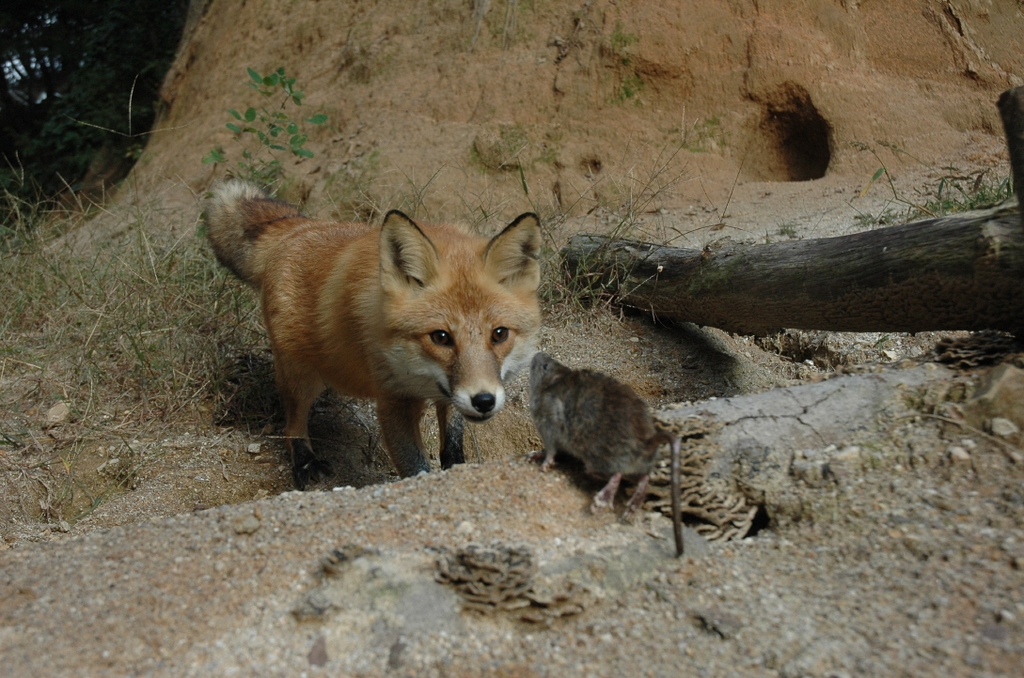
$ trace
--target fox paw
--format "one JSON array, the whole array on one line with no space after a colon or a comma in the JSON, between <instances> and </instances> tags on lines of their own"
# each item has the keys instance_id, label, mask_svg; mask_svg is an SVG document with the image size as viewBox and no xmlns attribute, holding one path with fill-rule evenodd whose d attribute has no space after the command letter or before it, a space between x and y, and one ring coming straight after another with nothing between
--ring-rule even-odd
<instances>
[{"instance_id":1,"label":"fox paw","mask_svg":"<svg viewBox=\"0 0 1024 678\"><path fill-rule=\"evenodd\" d=\"M322 461L314 459L308 462L301 467L295 467L293 470L293 479L298 490L305 490L310 483L317 481L329 475L331 470L329 465Z\"/></svg>"},{"instance_id":2,"label":"fox paw","mask_svg":"<svg viewBox=\"0 0 1024 678\"><path fill-rule=\"evenodd\" d=\"M330 475L330 466L326 462L315 457L307 442L297 439L292 441L293 455L293 478L296 488L303 491L310 483Z\"/></svg>"}]
</instances>

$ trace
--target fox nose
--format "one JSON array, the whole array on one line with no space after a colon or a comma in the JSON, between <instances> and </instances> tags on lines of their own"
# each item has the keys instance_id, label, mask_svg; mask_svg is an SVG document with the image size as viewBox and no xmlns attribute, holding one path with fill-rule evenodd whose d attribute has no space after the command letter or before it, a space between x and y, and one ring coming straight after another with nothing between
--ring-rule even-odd
<instances>
[{"instance_id":1,"label":"fox nose","mask_svg":"<svg viewBox=\"0 0 1024 678\"><path fill-rule=\"evenodd\" d=\"M471 397L471 403L475 410L482 414L486 414L495 408L496 398L494 394L486 392L481 392Z\"/></svg>"}]
</instances>

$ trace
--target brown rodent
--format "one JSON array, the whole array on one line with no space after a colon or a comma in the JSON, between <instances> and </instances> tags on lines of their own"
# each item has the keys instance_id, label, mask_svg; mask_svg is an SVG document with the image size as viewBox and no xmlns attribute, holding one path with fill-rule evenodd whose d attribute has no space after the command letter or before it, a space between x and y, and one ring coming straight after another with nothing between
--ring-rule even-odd
<instances>
[{"instance_id":1,"label":"brown rodent","mask_svg":"<svg viewBox=\"0 0 1024 678\"><path fill-rule=\"evenodd\" d=\"M533 420L543 442L544 450L533 454L530 458L541 462L541 471L549 469L558 450L582 461L588 474L609 478L607 485L595 495L590 510L595 513L612 507L620 482L624 477L636 481L637 487L622 517L627 518L641 506L646 494L649 475L654 465L657 449L663 443L670 444L672 452L672 508L677 557L683 553L679 493L679 465L680 445L679 438L656 429L647 405L630 387L606 375L586 369L572 370L544 353L537 353L532 360L530 376L530 403Z\"/></svg>"}]
</instances>

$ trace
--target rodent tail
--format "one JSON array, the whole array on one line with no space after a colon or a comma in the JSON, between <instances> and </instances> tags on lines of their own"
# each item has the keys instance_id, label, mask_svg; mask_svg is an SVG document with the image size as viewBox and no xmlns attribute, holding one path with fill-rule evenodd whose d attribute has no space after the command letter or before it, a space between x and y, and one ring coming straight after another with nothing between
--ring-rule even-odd
<instances>
[{"instance_id":1,"label":"rodent tail","mask_svg":"<svg viewBox=\"0 0 1024 678\"><path fill-rule=\"evenodd\" d=\"M204 203L204 216L207 235L218 261L247 283L259 287L263 271L255 255L255 244L269 224L282 219L302 216L293 205L273 199L256 185L237 179L232 179L217 185Z\"/></svg>"},{"instance_id":2,"label":"rodent tail","mask_svg":"<svg viewBox=\"0 0 1024 678\"><path fill-rule=\"evenodd\" d=\"M684 552L684 546L682 530L681 501L680 495L681 473L681 449L681 442L678 436L670 436L671 460L671 502L673 529L677 558L682 556Z\"/></svg>"},{"instance_id":3,"label":"rodent tail","mask_svg":"<svg viewBox=\"0 0 1024 678\"><path fill-rule=\"evenodd\" d=\"M681 557L684 552L684 546L682 528L681 488L681 440L679 436L664 430L657 430L647 441L648 450L652 452L664 442L670 445L670 471L671 487L670 491L673 528L676 550L676 557Z\"/></svg>"}]
</instances>

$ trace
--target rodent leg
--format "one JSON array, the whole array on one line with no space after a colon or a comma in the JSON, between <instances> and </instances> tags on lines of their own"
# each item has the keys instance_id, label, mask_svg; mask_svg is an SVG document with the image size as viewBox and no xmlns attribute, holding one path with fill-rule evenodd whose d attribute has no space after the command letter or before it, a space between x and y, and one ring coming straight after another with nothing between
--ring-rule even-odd
<instances>
[{"instance_id":1,"label":"rodent leg","mask_svg":"<svg viewBox=\"0 0 1024 678\"><path fill-rule=\"evenodd\" d=\"M615 496L618 490L622 475L620 472L612 475L605 487L594 496L591 506L591 512L595 514L608 509L613 505Z\"/></svg>"},{"instance_id":2,"label":"rodent leg","mask_svg":"<svg viewBox=\"0 0 1024 678\"><path fill-rule=\"evenodd\" d=\"M541 463L540 471L547 472L552 465L556 452L556 447L553 443L549 444L545 440L545 449L531 452L529 456L530 461Z\"/></svg>"},{"instance_id":3,"label":"rodent leg","mask_svg":"<svg viewBox=\"0 0 1024 678\"><path fill-rule=\"evenodd\" d=\"M626 521L641 507L646 496L649 478L649 474L645 474L639 478L637 485L633 494L622 517Z\"/></svg>"}]
</instances>

